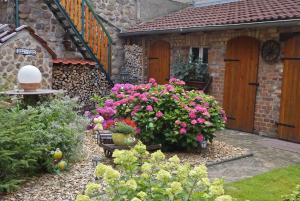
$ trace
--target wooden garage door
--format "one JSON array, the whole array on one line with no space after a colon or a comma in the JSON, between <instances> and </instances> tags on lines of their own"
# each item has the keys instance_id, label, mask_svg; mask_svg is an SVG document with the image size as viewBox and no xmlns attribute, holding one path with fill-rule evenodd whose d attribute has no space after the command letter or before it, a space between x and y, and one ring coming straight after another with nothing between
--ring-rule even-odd
<instances>
[{"instance_id":1,"label":"wooden garage door","mask_svg":"<svg viewBox=\"0 0 300 201\"><path fill-rule=\"evenodd\" d=\"M155 42L151 44L150 48L149 59L149 68L148 77L156 79L156 81L160 84L167 84L170 77L170 45L168 42L162 41L155 41Z\"/></svg>"},{"instance_id":2,"label":"wooden garage door","mask_svg":"<svg viewBox=\"0 0 300 201\"><path fill-rule=\"evenodd\" d=\"M256 93L258 84L257 81L257 77L259 54L259 41L253 38L247 37L239 37L228 41L225 59L226 66L225 68L224 95L223 106L228 116L228 120L227 127L233 129L239 130L247 132L253 132L254 126L254 117L256 97Z\"/></svg>"},{"instance_id":3,"label":"wooden garage door","mask_svg":"<svg viewBox=\"0 0 300 201\"><path fill-rule=\"evenodd\" d=\"M300 36L295 36L287 41L283 50L283 58L284 64L283 77L282 92L281 99L280 120L278 124L278 133L280 138L292 141L300 142Z\"/></svg>"}]
</instances>

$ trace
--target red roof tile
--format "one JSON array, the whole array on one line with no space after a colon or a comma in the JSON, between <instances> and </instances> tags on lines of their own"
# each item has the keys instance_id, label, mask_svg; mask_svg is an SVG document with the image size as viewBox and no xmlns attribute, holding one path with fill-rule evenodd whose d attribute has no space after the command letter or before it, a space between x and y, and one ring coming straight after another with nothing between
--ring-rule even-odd
<instances>
[{"instance_id":1,"label":"red roof tile","mask_svg":"<svg viewBox=\"0 0 300 201\"><path fill-rule=\"evenodd\" d=\"M189 7L179 11L175 12L163 17L158 18L148 22L145 22L130 28L122 34L138 32L145 32L169 30L174 30L190 28L206 27L220 25L225 25L247 23L257 22L274 21L292 19L300 19L300 0L243 0L235 2L227 3L202 7Z\"/></svg>"},{"instance_id":2,"label":"red roof tile","mask_svg":"<svg viewBox=\"0 0 300 201\"><path fill-rule=\"evenodd\" d=\"M77 65L89 65L93 66L96 65L96 62L90 60L80 59L73 59L57 58L59 59L54 59L53 62L55 64L61 64L70 65L68 64Z\"/></svg>"}]
</instances>

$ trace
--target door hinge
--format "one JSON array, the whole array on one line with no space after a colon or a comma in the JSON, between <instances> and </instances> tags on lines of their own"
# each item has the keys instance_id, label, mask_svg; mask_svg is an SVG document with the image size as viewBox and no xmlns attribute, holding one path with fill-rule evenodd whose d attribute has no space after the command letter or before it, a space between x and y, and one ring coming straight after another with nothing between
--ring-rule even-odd
<instances>
[{"instance_id":1,"label":"door hinge","mask_svg":"<svg viewBox=\"0 0 300 201\"><path fill-rule=\"evenodd\" d=\"M252 82L248 83L248 85L255 86L259 87L258 86L261 84L257 83Z\"/></svg>"},{"instance_id":2,"label":"door hinge","mask_svg":"<svg viewBox=\"0 0 300 201\"><path fill-rule=\"evenodd\" d=\"M227 119L232 120L236 120L236 118L231 116L227 116Z\"/></svg>"},{"instance_id":3,"label":"door hinge","mask_svg":"<svg viewBox=\"0 0 300 201\"><path fill-rule=\"evenodd\" d=\"M240 61L240 59L226 58L223 60L226 62L239 61Z\"/></svg>"},{"instance_id":4,"label":"door hinge","mask_svg":"<svg viewBox=\"0 0 300 201\"><path fill-rule=\"evenodd\" d=\"M277 127L282 126L284 127L295 128L295 125L288 124L277 122L275 123Z\"/></svg>"},{"instance_id":5,"label":"door hinge","mask_svg":"<svg viewBox=\"0 0 300 201\"><path fill-rule=\"evenodd\" d=\"M282 57L281 60L300 60L300 57Z\"/></svg>"}]
</instances>

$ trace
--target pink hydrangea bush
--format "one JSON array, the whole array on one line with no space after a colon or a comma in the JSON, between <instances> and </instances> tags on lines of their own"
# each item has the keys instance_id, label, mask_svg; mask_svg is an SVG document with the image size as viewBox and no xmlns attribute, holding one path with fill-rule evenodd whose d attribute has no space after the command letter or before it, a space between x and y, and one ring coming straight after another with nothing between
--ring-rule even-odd
<instances>
[{"instance_id":1,"label":"pink hydrangea bush","mask_svg":"<svg viewBox=\"0 0 300 201\"><path fill-rule=\"evenodd\" d=\"M168 84L164 85L158 85L154 79L150 79L149 83L137 85L127 84L116 84L112 89L112 93L98 104L102 107L98 107L96 111L108 121L110 121L115 118L130 118L134 120L138 127L138 137L146 144L161 143L164 148L181 149L192 149L197 147L203 140L212 141L214 137L214 133L218 130L223 129L226 121L226 116L223 110L215 99L211 96L205 94L201 91L188 91L184 90L185 82L172 78Z\"/></svg>"}]
</instances>

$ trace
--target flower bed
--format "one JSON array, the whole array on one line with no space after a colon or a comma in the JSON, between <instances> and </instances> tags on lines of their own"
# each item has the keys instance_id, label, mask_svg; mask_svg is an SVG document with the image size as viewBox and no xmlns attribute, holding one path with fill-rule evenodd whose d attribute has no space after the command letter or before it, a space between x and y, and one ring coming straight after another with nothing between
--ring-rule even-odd
<instances>
[{"instance_id":1,"label":"flower bed","mask_svg":"<svg viewBox=\"0 0 300 201\"><path fill-rule=\"evenodd\" d=\"M99 99L99 106L96 110L98 114L104 117L105 121L103 122L104 128L108 128L116 119L120 119L128 118L134 120L137 125L138 138L145 144L154 144L161 143L164 149L170 150L191 149L197 148L202 141L213 141L215 131L223 129L226 119L225 113L214 98L199 91L186 91L183 87L185 83L181 80L171 79L170 84L162 85L158 85L154 79L150 79L149 83L140 85L124 84L117 84L113 87L111 95L103 98Z\"/></svg>"},{"instance_id":2,"label":"flower bed","mask_svg":"<svg viewBox=\"0 0 300 201\"><path fill-rule=\"evenodd\" d=\"M124 200L139 201L168 200L173 201L177 200L188 201L202 200L213 201L233 201L230 195L224 195L223 180L217 179L211 182L208 178L207 168L203 165L193 167L187 163L182 164L178 157L174 156L166 160L165 156L161 151L157 151L151 154L146 151L146 146L139 142L132 150L116 150L114 153L114 167L102 163L97 166L95 172L96 177L104 184L94 183L89 183L86 188L83 195L78 195L76 201L109 200L121 201Z\"/></svg>"}]
</instances>

